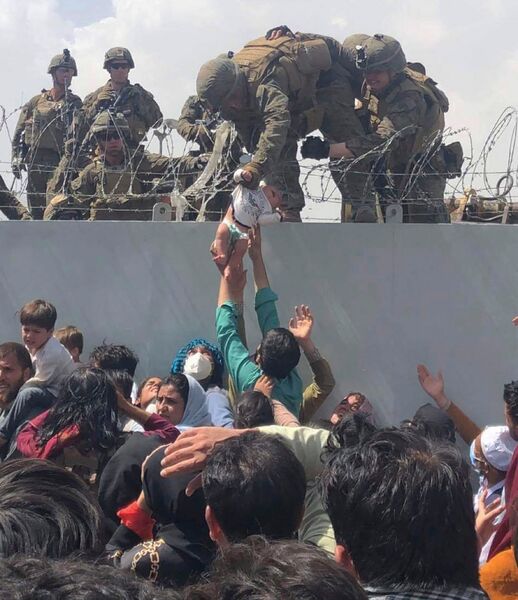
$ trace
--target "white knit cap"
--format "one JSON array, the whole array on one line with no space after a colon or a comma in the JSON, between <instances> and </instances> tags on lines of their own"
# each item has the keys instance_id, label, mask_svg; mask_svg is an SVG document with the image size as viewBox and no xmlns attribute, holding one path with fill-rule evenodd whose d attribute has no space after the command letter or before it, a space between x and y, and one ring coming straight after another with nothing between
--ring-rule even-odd
<instances>
[{"instance_id":1,"label":"white knit cap","mask_svg":"<svg viewBox=\"0 0 518 600\"><path fill-rule=\"evenodd\" d=\"M506 472L510 466L511 459L518 442L512 439L507 426L493 426L485 428L481 435L481 448L485 458L490 465L499 470Z\"/></svg>"}]
</instances>

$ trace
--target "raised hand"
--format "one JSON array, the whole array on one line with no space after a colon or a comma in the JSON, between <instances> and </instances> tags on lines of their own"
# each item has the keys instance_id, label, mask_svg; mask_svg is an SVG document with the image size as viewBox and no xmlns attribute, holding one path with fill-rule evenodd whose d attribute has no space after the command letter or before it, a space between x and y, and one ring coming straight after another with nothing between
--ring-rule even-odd
<instances>
[{"instance_id":1,"label":"raised hand","mask_svg":"<svg viewBox=\"0 0 518 600\"><path fill-rule=\"evenodd\" d=\"M254 386L254 391L258 391L264 394L268 398L272 398L273 389L275 386L275 381L269 376L262 374L256 382Z\"/></svg>"},{"instance_id":2,"label":"raised hand","mask_svg":"<svg viewBox=\"0 0 518 600\"><path fill-rule=\"evenodd\" d=\"M431 374L424 365L421 364L417 366L417 373L420 384L423 389L437 404L441 409L446 410L451 403L446 397L444 393L444 382L442 372L440 371L435 375Z\"/></svg>"},{"instance_id":3,"label":"raised hand","mask_svg":"<svg viewBox=\"0 0 518 600\"><path fill-rule=\"evenodd\" d=\"M295 306L295 315L289 320L289 330L300 344L310 339L313 327L314 319L309 307L305 305Z\"/></svg>"},{"instance_id":4,"label":"raised hand","mask_svg":"<svg viewBox=\"0 0 518 600\"><path fill-rule=\"evenodd\" d=\"M248 253L252 261L254 261L261 258L262 254L262 245L260 225L257 225L249 231Z\"/></svg>"}]
</instances>

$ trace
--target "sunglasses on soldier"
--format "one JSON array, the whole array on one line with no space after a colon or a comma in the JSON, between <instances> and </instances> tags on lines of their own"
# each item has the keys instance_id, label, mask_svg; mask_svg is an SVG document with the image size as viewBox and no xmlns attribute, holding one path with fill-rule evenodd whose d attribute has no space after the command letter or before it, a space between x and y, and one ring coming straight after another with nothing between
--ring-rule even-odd
<instances>
[{"instance_id":1,"label":"sunglasses on soldier","mask_svg":"<svg viewBox=\"0 0 518 600\"><path fill-rule=\"evenodd\" d=\"M107 142L113 140L119 139L122 137L115 131L108 131L105 133L100 133L95 135L96 140L98 141Z\"/></svg>"},{"instance_id":2,"label":"sunglasses on soldier","mask_svg":"<svg viewBox=\"0 0 518 600\"><path fill-rule=\"evenodd\" d=\"M109 66L109 68L114 70L125 69L129 69L129 63L110 63Z\"/></svg>"}]
</instances>

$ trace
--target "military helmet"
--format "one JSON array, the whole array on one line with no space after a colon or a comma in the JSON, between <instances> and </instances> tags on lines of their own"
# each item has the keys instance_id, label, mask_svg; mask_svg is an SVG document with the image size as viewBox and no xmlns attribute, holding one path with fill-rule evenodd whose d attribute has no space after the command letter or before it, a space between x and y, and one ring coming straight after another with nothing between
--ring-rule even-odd
<instances>
[{"instance_id":1,"label":"military helmet","mask_svg":"<svg viewBox=\"0 0 518 600\"><path fill-rule=\"evenodd\" d=\"M109 63L113 61L127 61L130 68L134 68L135 66L132 56L130 52L127 48L119 47L115 47L109 49L105 54L103 66L104 69L108 69Z\"/></svg>"},{"instance_id":2,"label":"military helmet","mask_svg":"<svg viewBox=\"0 0 518 600\"><path fill-rule=\"evenodd\" d=\"M381 34L376 34L366 39L356 47L356 66L363 71L375 71L389 70L395 73L402 72L406 66L406 58L399 42L395 39L389 36Z\"/></svg>"},{"instance_id":3,"label":"military helmet","mask_svg":"<svg viewBox=\"0 0 518 600\"><path fill-rule=\"evenodd\" d=\"M76 63L74 59L71 55L69 49L64 49L62 53L54 56L51 60L48 67L48 73L52 74L54 70L59 67L63 67L73 69L73 75L77 76L78 73Z\"/></svg>"},{"instance_id":4,"label":"military helmet","mask_svg":"<svg viewBox=\"0 0 518 600\"><path fill-rule=\"evenodd\" d=\"M201 101L209 105L214 110L220 109L225 100L230 97L237 87L240 72L237 63L225 55L221 55L216 58L207 62L201 67L197 77L196 84L197 94Z\"/></svg>"},{"instance_id":5,"label":"military helmet","mask_svg":"<svg viewBox=\"0 0 518 600\"><path fill-rule=\"evenodd\" d=\"M129 125L124 115L119 113L115 114L107 110L99 113L91 126L91 133L94 135L109 131L116 131L121 135L129 135L130 131Z\"/></svg>"}]
</instances>

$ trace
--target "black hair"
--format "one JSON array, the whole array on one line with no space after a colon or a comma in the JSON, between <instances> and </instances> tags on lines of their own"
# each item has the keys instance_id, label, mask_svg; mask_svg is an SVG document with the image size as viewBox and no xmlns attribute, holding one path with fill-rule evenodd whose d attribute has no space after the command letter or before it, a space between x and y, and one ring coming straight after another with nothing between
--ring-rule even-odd
<instances>
[{"instance_id":1,"label":"black hair","mask_svg":"<svg viewBox=\"0 0 518 600\"><path fill-rule=\"evenodd\" d=\"M132 376L134 376L139 360L138 356L129 348L123 345L108 344L104 344L94 348L89 357L91 364L102 369L121 370L125 370Z\"/></svg>"},{"instance_id":2,"label":"black hair","mask_svg":"<svg viewBox=\"0 0 518 600\"><path fill-rule=\"evenodd\" d=\"M361 581L372 586L416 586L420 588L431 586L456 585L478 587L478 557L469 469L455 445L425 438L411 429L386 428L378 430L360 440L356 446L341 448L328 456L321 480L324 504L333 525L337 543L347 548Z\"/></svg>"},{"instance_id":3,"label":"black hair","mask_svg":"<svg viewBox=\"0 0 518 600\"><path fill-rule=\"evenodd\" d=\"M185 590L185 600L238 600L246 598L257 600L367 600L367 596L355 579L323 551L310 545L295 541L271 541L259 536L252 536L245 541L223 549L220 555L214 562L210 571L203 582Z\"/></svg>"},{"instance_id":4,"label":"black hair","mask_svg":"<svg viewBox=\"0 0 518 600\"><path fill-rule=\"evenodd\" d=\"M43 328L47 330L53 329L57 318L56 308L50 302L40 299L36 299L25 304L20 311L20 323L24 326L34 326Z\"/></svg>"},{"instance_id":5,"label":"black hair","mask_svg":"<svg viewBox=\"0 0 518 600\"><path fill-rule=\"evenodd\" d=\"M0 345L0 359L4 359L11 355L14 355L18 364L23 370L28 369L33 370L32 360L30 355L27 349L21 344L14 342L6 342L1 344Z\"/></svg>"},{"instance_id":6,"label":"black hair","mask_svg":"<svg viewBox=\"0 0 518 600\"><path fill-rule=\"evenodd\" d=\"M79 477L49 461L37 459L16 459L0 464L0 556L5 557L18 553L34 556L64 558L75 552L97 554L103 549L100 531L102 520L101 509L85 483Z\"/></svg>"},{"instance_id":7,"label":"black hair","mask_svg":"<svg viewBox=\"0 0 518 600\"><path fill-rule=\"evenodd\" d=\"M443 411L434 405L427 403L419 408L412 419L402 421L401 426L412 428L421 435L432 439L441 440L446 442L455 443L455 425L452 419Z\"/></svg>"},{"instance_id":8,"label":"black hair","mask_svg":"<svg viewBox=\"0 0 518 600\"><path fill-rule=\"evenodd\" d=\"M184 374L180 373L176 373L170 375L163 379L159 389L164 386L173 386L177 391L180 395L184 402L185 408L187 405L189 394L189 382L187 378Z\"/></svg>"},{"instance_id":9,"label":"black hair","mask_svg":"<svg viewBox=\"0 0 518 600\"><path fill-rule=\"evenodd\" d=\"M264 336L261 342L258 352L261 367L264 373L269 376L278 379L284 379L297 366L300 359L301 354L299 345L292 333L288 330L284 328L275 328L268 331Z\"/></svg>"},{"instance_id":10,"label":"black hair","mask_svg":"<svg viewBox=\"0 0 518 600\"><path fill-rule=\"evenodd\" d=\"M234 427L237 429L243 429L257 427L263 425L274 424L274 416L271 401L261 391L247 390L240 395L235 411L235 418Z\"/></svg>"},{"instance_id":11,"label":"black hair","mask_svg":"<svg viewBox=\"0 0 518 600\"><path fill-rule=\"evenodd\" d=\"M348 448L357 446L361 441L377 430L376 426L371 423L368 419L368 415L360 411L353 413L346 413L342 419L331 429L332 433L329 437L326 444L325 453L331 453L341 448Z\"/></svg>"},{"instance_id":12,"label":"black hair","mask_svg":"<svg viewBox=\"0 0 518 600\"><path fill-rule=\"evenodd\" d=\"M152 375L147 377L139 384L137 391L136 397L139 399L146 384L152 379L157 379L155 378L161 379L160 377L155 375L155 376Z\"/></svg>"},{"instance_id":13,"label":"black hair","mask_svg":"<svg viewBox=\"0 0 518 600\"><path fill-rule=\"evenodd\" d=\"M118 439L118 417L116 389L106 372L97 368L82 367L77 369L64 381L55 404L50 410L48 415L40 430L38 438L38 444L41 448L55 435L74 425L78 427L82 438L89 441L93 449L104 451L115 446Z\"/></svg>"},{"instance_id":14,"label":"black hair","mask_svg":"<svg viewBox=\"0 0 518 600\"><path fill-rule=\"evenodd\" d=\"M512 381L509 383L504 385L504 389L503 398L506 405L507 413L514 425L515 423L518 427L518 381Z\"/></svg>"},{"instance_id":15,"label":"black hair","mask_svg":"<svg viewBox=\"0 0 518 600\"><path fill-rule=\"evenodd\" d=\"M203 488L206 500L227 539L231 541L238 541L255 534L263 534L270 538L291 538L298 528L302 514L306 488L306 481L303 467L292 451L277 437L256 432L247 432L218 444L209 459L202 474Z\"/></svg>"},{"instance_id":16,"label":"black hair","mask_svg":"<svg viewBox=\"0 0 518 600\"><path fill-rule=\"evenodd\" d=\"M125 399L130 399L134 381L133 377L125 370L116 370L106 369L105 372L110 379L114 385L118 390L123 395Z\"/></svg>"},{"instance_id":17,"label":"black hair","mask_svg":"<svg viewBox=\"0 0 518 600\"><path fill-rule=\"evenodd\" d=\"M19 555L0 561L0 578L2 582L2 595L13 600L49 600L58 598L62 600L96 600L102 598L113 600L180 600L180 594L172 590L165 590L133 576L128 576L127 572L105 565L67 559L55 560L36 558Z\"/></svg>"}]
</instances>

